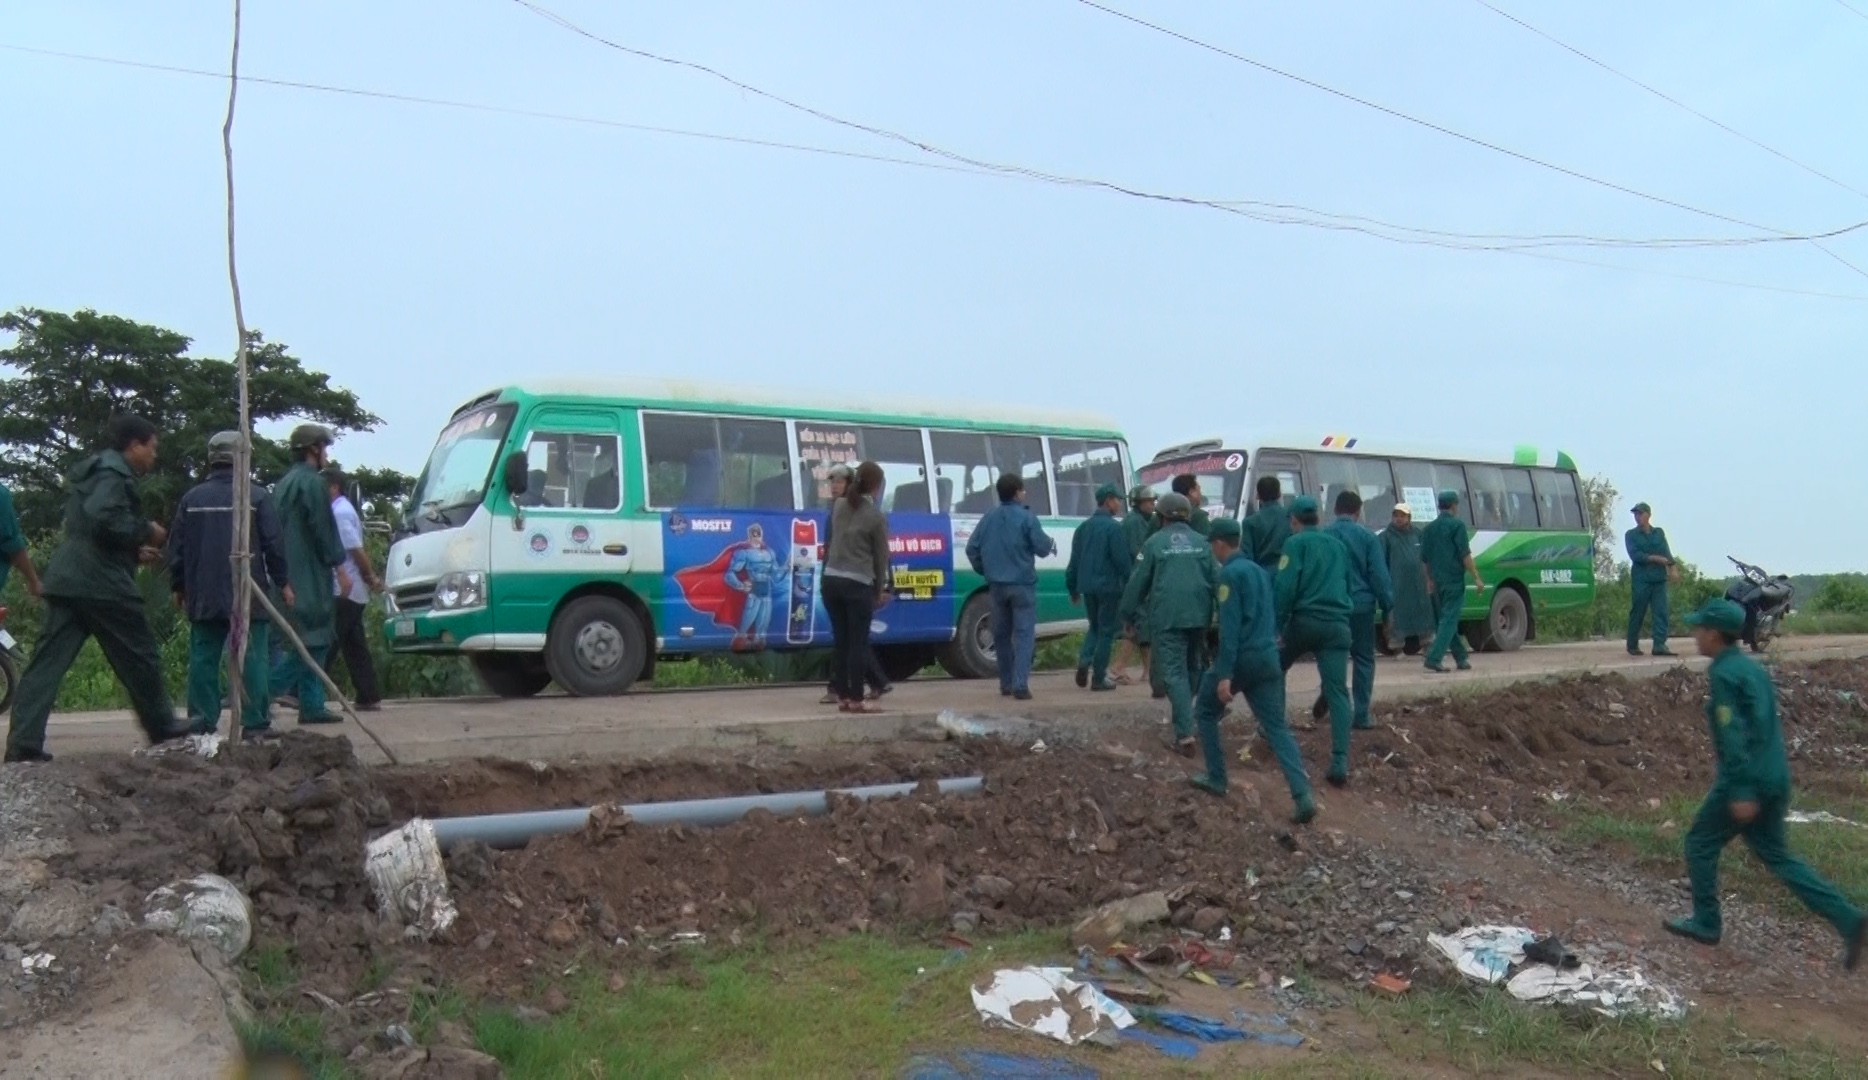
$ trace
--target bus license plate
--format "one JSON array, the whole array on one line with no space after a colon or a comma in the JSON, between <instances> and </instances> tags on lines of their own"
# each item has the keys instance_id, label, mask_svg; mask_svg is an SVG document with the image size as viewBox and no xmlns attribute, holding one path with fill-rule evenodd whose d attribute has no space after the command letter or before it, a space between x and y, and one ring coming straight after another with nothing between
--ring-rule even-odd
<instances>
[{"instance_id":1,"label":"bus license plate","mask_svg":"<svg viewBox=\"0 0 1868 1080\"><path fill-rule=\"evenodd\" d=\"M393 628L393 633L396 638L415 637L416 631L414 619L396 619Z\"/></svg>"}]
</instances>

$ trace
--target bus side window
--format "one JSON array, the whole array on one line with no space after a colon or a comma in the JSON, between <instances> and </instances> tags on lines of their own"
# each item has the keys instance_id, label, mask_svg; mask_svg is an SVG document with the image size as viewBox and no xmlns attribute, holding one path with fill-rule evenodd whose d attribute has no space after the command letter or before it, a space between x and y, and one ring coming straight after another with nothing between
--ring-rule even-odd
<instances>
[{"instance_id":1,"label":"bus side window","mask_svg":"<svg viewBox=\"0 0 1868 1080\"><path fill-rule=\"evenodd\" d=\"M1124 489L1119 449L1114 442L1052 437L1049 441L1052 474L1055 478L1059 504L1056 513L1066 517L1087 517L1096 511L1095 490L1108 482Z\"/></svg>"},{"instance_id":2,"label":"bus side window","mask_svg":"<svg viewBox=\"0 0 1868 1080\"><path fill-rule=\"evenodd\" d=\"M941 499L939 513L984 514L998 504L994 487L997 477L993 471L985 435L976 433L932 431L931 440Z\"/></svg>"},{"instance_id":3,"label":"bus side window","mask_svg":"<svg viewBox=\"0 0 1868 1080\"><path fill-rule=\"evenodd\" d=\"M666 509L681 507L715 507L720 505L720 469L717 425L712 417L684 416L645 412L642 416L650 507Z\"/></svg>"},{"instance_id":4,"label":"bus side window","mask_svg":"<svg viewBox=\"0 0 1868 1080\"><path fill-rule=\"evenodd\" d=\"M1574 474L1546 468L1539 468L1531 471L1541 524L1546 529L1582 530L1585 526L1580 499Z\"/></svg>"}]
</instances>

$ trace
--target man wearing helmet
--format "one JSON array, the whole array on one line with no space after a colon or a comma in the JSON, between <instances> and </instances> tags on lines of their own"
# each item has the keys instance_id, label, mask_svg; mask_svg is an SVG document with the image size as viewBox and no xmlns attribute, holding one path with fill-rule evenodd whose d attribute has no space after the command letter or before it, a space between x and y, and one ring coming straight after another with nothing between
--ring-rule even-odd
<instances>
[{"instance_id":1,"label":"man wearing helmet","mask_svg":"<svg viewBox=\"0 0 1868 1080\"><path fill-rule=\"evenodd\" d=\"M1153 682L1170 700L1176 749L1190 757L1197 747L1192 703L1197 679L1203 674L1206 634L1211 625L1218 567L1208 543L1188 524L1195 508L1187 497L1172 492L1159 500L1159 512L1165 526L1147 541L1125 591L1121 608L1124 621L1131 625L1146 625L1154 647Z\"/></svg>"},{"instance_id":2,"label":"man wearing helmet","mask_svg":"<svg viewBox=\"0 0 1868 1080\"><path fill-rule=\"evenodd\" d=\"M1143 484L1134 486L1129 495L1129 510L1121 525L1127 540L1131 560L1139 559L1144 545L1153 532L1157 498L1151 487ZM1126 673L1131 657L1140 657L1142 680L1148 680L1149 642L1144 628L1134 627L1124 634L1112 664L1117 685L1128 685L1133 682Z\"/></svg>"},{"instance_id":3,"label":"man wearing helmet","mask_svg":"<svg viewBox=\"0 0 1868 1080\"><path fill-rule=\"evenodd\" d=\"M208 442L209 477L189 491L180 501L168 539L167 553L173 596L190 623L190 649L187 683L187 710L192 731L209 735L217 730L223 699L222 660L228 641L234 609L234 578L231 565L235 463L243 438L237 430L215 434ZM269 493L255 485L251 490L251 576L255 588L264 592L281 586L287 608L297 600L288 579L288 563L277 514ZM248 735L270 731L270 625L264 607L249 603L250 622L243 680L245 694L240 722Z\"/></svg>"},{"instance_id":4,"label":"man wearing helmet","mask_svg":"<svg viewBox=\"0 0 1868 1080\"><path fill-rule=\"evenodd\" d=\"M293 429L288 443L294 464L272 491L281 522L295 604L288 615L299 637L313 657L327 656L336 639L335 570L346 562L347 554L342 545L322 471L326 467L334 435L322 425L306 424ZM325 687L319 671L309 668L295 650L288 650L275 679L275 691L297 697L300 724L339 723L341 718L328 711Z\"/></svg>"}]
</instances>

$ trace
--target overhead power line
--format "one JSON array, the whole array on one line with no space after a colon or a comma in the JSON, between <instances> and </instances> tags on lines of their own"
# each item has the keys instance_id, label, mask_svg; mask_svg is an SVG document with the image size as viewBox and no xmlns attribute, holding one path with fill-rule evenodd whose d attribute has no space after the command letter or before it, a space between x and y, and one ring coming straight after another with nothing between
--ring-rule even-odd
<instances>
[{"instance_id":1,"label":"overhead power line","mask_svg":"<svg viewBox=\"0 0 1868 1080\"><path fill-rule=\"evenodd\" d=\"M999 179L1017 179L1099 188L1158 201L1183 203L1229 213L1266 223L1353 232L1394 243L1423 244L1449 249L1515 254L1633 273L1646 273L1732 287L1833 299L1868 301L1868 295L1851 295L1668 272L1558 256L1530 249L1537 247L1580 246L1641 251L1753 246L1788 241L1782 237L1625 239L1559 233L1539 234L1465 233L1402 226L1359 215L1339 214L1294 205L1252 200L1192 198L1129 190L1108 182L1059 177L1010 167L979 167L951 155L932 161L533 109L496 105L243 73L239 77L242 83L368 100L383 101L682 138ZM172 75L227 81L226 72L2 43L0 50ZM1388 235L1384 229L1421 234L1417 237ZM1866 221L1838 231L1845 232L1868 228Z\"/></svg>"},{"instance_id":2,"label":"overhead power line","mask_svg":"<svg viewBox=\"0 0 1868 1080\"><path fill-rule=\"evenodd\" d=\"M1837 4L1863 20L1868 21L1868 13L1848 2L1848 0L1834 0Z\"/></svg>"},{"instance_id":3,"label":"overhead power line","mask_svg":"<svg viewBox=\"0 0 1868 1080\"><path fill-rule=\"evenodd\" d=\"M1796 235L1789 231L1695 206L1595 176L1476 137L1285 70L1106 5L1095 0L1076 0L1082 5L1173 39L1406 122L1529 164L1594 185L1699 216L1785 237ZM1842 262L1860 276L1868 277L1868 273ZM529 5L528 0L515 0ZM1805 234L1802 239L1815 239Z\"/></svg>"}]
</instances>

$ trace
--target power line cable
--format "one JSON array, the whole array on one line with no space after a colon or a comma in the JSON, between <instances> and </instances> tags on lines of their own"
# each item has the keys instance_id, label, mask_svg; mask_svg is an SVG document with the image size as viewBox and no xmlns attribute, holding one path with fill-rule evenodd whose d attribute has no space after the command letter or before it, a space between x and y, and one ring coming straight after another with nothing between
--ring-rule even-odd
<instances>
[{"instance_id":1,"label":"power line cable","mask_svg":"<svg viewBox=\"0 0 1868 1080\"><path fill-rule=\"evenodd\" d=\"M1836 0L1837 4L1863 20L1868 21L1868 13L1850 3L1845 0Z\"/></svg>"},{"instance_id":2,"label":"power line cable","mask_svg":"<svg viewBox=\"0 0 1868 1080\"><path fill-rule=\"evenodd\" d=\"M1265 223L1354 232L1395 243L1422 244L1446 249L1531 255L1606 269L1655 274L1720 285L1824 298L1868 301L1868 295L1848 295L1657 271L1543 254L1528 250L1533 246L1590 246L1636 250L1669 250L1698 247L1753 246L1801 238L1761 237L1630 240L1570 234L1478 234L1416 229L1356 215L1336 214L1288 204L1243 200L1199 199L1138 192L1139 197L1207 207ZM1010 168L982 168L964 164L922 160L538 110L486 104L241 73L243 83L372 100L378 100L693 139L1002 179L1008 178L1052 182L1044 175L1027 175ZM219 80L230 78L225 72L1 43L0 50L160 73ZM1128 190L1106 182L1058 178L1066 184L1099 187L1127 194ZM1384 228L1422 233L1427 239L1384 234ZM1455 238L1510 241L1496 244L1440 242ZM1845 232L1868 227L1867 221L1838 231Z\"/></svg>"},{"instance_id":3,"label":"power line cable","mask_svg":"<svg viewBox=\"0 0 1868 1080\"><path fill-rule=\"evenodd\" d=\"M1698 207L1601 178L1497 144L1329 86L1111 7L1094 0L1076 0L1082 5L1154 32L1409 123L1526 163L1601 187L1696 215L1782 236L1792 236L1788 231ZM1868 277L1868 273L1838 258L1858 275ZM514 0L531 7L529 0Z\"/></svg>"}]
</instances>

